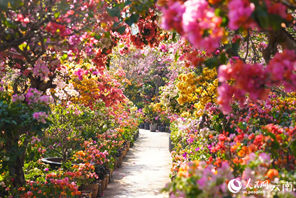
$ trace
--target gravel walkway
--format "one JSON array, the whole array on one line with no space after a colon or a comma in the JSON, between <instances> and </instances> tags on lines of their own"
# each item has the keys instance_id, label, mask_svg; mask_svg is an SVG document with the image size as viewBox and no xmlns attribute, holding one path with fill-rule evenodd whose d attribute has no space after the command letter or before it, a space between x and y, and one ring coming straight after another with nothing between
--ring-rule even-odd
<instances>
[{"instance_id":1,"label":"gravel walkway","mask_svg":"<svg viewBox=\"0 0 296 198\"><path fill-rule=\"evenodd\" d=\"M171 164L170 154L168 150L168 143L169 133L157 132L152 132L140 129L140 135L133 148L130 149L122 164L122 167L114 171L112 181L104 192L104 198L155 198L169 197L167 194L160 193L160 191L170 180L169 175Z\"/></svg>"}]
</instances>

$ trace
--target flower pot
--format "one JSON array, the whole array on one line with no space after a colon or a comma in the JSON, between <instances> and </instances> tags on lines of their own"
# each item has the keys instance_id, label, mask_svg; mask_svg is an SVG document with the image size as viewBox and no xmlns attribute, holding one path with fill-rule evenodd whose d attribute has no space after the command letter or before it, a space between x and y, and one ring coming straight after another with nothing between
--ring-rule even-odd
<instances>
[{"instance_id":1,"label":"flower pot","mask_svg":"<svg viewBox=\"0 0 296 198\"><path fill-rule=\"evenodd\" d=\"M139 126L140 129L144 129L144 123L141 123Z\"/></svg>"},{"instance_id":2,"label":"flower pot","mask_svg":"<svg viewBox=\"0 0 296 198\"><path fill-rule=\"evenodd\" d=\"M161 132L165 132L165 127L163 125L159 125L158 127L158 131Z\"/></svg>"},{"instance_id":3,"label":"flower pot","mask_svg":"<svg viewBox=\"0 0 296 198\"><path fill-rule=\"evenodd\" d=\"M169 126L166 126L165 128L165 132L170 132L170 130Z\"/></svg>"},{"instance_id":4,"label":"flower pot","mask_svg":"<svg viewBox=\"0 0 296 198\"><path fill-rule=\"evenodd\" d=\"M149 130L149 123L145 123L144 125L144 129Z\"/></svg>"},{"instance_id":5,"label":"flower pot","mask_svg":"<svg viewBox=\"0 0 296 198\"><path fill-rule=\"evenodd\" d=\"M118 162L117 158L115 158L114 165L114 169L117 168L118 164Z\"/></svg>"},{"instance_id":6,"label":"flower pot","mask_svg":"<svg viewBox=\"0 0 296 198\"><path fill-rule=\"evenodd\" d=\"M43 158L40 160L44 163L49 164L52 169L57 169L61 167L63 159L58 157L51 157L47 158Z\"/></svg>"},{"instance_id":7,"label":"flower pot","mask_svg":"<svg viewBox=\"0 0 296 198\"><path fill-rule=\"evenodd\" d=\"M169 136L169 151L171 152L174 147L174 144L172 143L171 136Z\"/></svg>"},{"instance_id":8,"label":"flower pot","mask_svg":"<svg viewBox=\"0 0 296 198\"><path fill-rule=\"evenodd\" d=\"M91 198L96 198L99 191L99 184L97 183L93 183L95 184L85 184L81 186L82 191L87 191L91 192Z\"/></svg>"},{"instance_id":9,"label":"flower pot","mask_svg":"<svg viewBox=\"0 0 296 198\"><path fill-rule=\"evenodd\" d=\"M102 180L98 180L99 187L98 196L102 196L103 194L104 189L103 186L103 181Z\"/></svg>"},{"instance_id":10,"label":"flower pot","mask_svg":"<svg viewBox=\"0 0 296 198\"><path fill-rule=\"evenodd\" d=\"M107 185L109 184L109 174L106 174L105 178L106 182L106 187L107 189Z\"/></svg>"},{"instance_id":11,"label":"flower pot","mask_svg":"<svg viewBox=\"0 0 296 198\"><path fill-rule=\"evenodd\" d=\"M88 191L81 191L81 193L80 198L92 198L92 192Z\"/></svg>"},{"instance_id":12,"label":"flower pot","mask_svg":"<svg viewBox=\"0 0 296 198\"><path fill-rule=\"evenodd\" d=\"M120 156L118 159L118 165L117 163L118 166L116 167L120 168L122 163L123 157L124 156Z\"/></svg>"},{"instance_id":13,"label":"flower pot","mask_svg":"<svg viewBox=\"0 0 296 198\"><path fill-rule=\"evenodd\" d=\"M152 132L156 132L157 126L157 124L151 124L150 127L150 131Z\"/></svg>"},{"instance_id":14,"label":"flower pot","mask_svg":"<svg viewBox=\"0 0 296 198\"><path fill-rule=\"evenodd\" d=\"M124 158L126 154L126 150L123 150L122 153L122 158Z\"/></svg>"},{"instance_id":15,"label":"flower pot","mask_svg":"<svg viewBox=\"0 0 296 198\"><path fill-rule=\"evenodd\" d=\"M112 181L112 177L113 171L110 171L109 178L109 183Z\"/></svg>"},{"instance_id":16,"label":"flower pot","mask_svg":"<svg viewBox=\"0 0 296 198\"><path fill-rule=\"evenodd\" d=\"M136 141L138 139L139 135L139 131L136 131L133 137L134 141Z\"/></svg>"},{"instance_id":17,"label":"flower pot","mask_svg":"<svg viewBox=\"0 0 296 198\"><path fill-rule=\"evenodd\" d=\"M103 186L104 191L107 187L108 183L108 181L107 176L106 175L102 181L103 185L102 183Z\"/></svg>"}]
</instances>

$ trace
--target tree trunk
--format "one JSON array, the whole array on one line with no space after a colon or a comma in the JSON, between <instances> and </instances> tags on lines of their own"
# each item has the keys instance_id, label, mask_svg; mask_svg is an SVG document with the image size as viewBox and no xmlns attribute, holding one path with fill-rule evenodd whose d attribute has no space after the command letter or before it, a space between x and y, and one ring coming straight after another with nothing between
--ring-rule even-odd
<instances>
[{"instance_id":1,"label":"tree trunk","mask_svg":"<svg viewBox=\"0 0 296 198\"><path fill-rule=\"evenodd\" d=\"M18 139L11 138L11 139L7 141L6 148L6 150L9 156L9 161L8 165L9 175L12 179L12 185L15 187L19 187L24 185L25 183L24 171L23 170L25 155L26 148L26 144L25 142L21 149L18 144Z\"/></svg>"},{"instance_id":2,"label":"tree trunk","mask_svg":"<svg viewBox=\"0 0 296 198\"><path fill-rule=\"evenodd\" d=\"M15 164L12 164L9 168L9 176L10 174L11 178L15 178L12 181L13 186L15 187L19 187L25 185L25 180L24 173L23 169L24 163L23 157L19 156L17 156L15 160Z\"/></svg>"}]
</instances>

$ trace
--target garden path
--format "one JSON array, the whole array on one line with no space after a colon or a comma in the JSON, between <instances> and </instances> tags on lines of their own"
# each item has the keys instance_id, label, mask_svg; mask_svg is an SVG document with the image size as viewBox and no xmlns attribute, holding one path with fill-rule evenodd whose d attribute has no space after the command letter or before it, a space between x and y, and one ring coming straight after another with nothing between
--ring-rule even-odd
<instances>
[{"instance_id":1,"label":"garden path","mask_svg":"<svg viewBox=\"0 0 296 198\"><path fill-rule=\"evenodd\" d=\"M168 195L160 192L161 189L170 181L169 177L171 157L168 149L169 145L169 133L157 132L151 132L147 130L140 129L139 139L135 143L134 147L130 149L123 162L122 167L114 171L112 181L104 192L104 198L159 198L168 197Z\"/></svg>"}]
</instances>

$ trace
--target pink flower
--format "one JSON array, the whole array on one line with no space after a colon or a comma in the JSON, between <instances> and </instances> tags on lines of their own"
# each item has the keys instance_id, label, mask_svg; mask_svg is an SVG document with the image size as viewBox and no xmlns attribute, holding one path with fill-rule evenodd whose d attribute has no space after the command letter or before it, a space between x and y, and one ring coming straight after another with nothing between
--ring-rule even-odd
<instances>
[{"instance_id":1,"label":"pink flower","mask_svg":"<svg viewBox=\"0 0 296 198\"><path fill-rule=\"evenodd\" d=\"M24 101L25 100L25 96L23 95L18 95L16 94L12 96L12 100L13 102Z\"/></svg>"},{"instance_id":2,"label":"pink flower","mask_svg":"<svg viewBox=\"0 0 296 198\"><path fill-rule=\"evenodd\" d=\"M34 112L33 114L33 118L37 120L37 121L45 124L46 122L46 120L45 119L49 116L44 112Z\"/></svg>"},{"instance_id":3,"label":"pink flower","mask_svg":"<svg viewBox=\"0 0 296 198\"><path fill-rule=\"evenodd\" d=\"M268 74L262 65L256 64L253 65L249 64L245 64L242 60L237 59L230 61L229 65L223 65L219 68L218 79L222 84L218 88L218 94L219 94L217 102L219 103L225 113L229 113L231 109L230 104L234 97L242 105L246 99L246 94L249 94L249 97L251 100L264 99L266 98L269 91L266 87L268 83ZM228 83L229 79L233 81L231 87Z\"/></svg>"},{"instance_id":4,"label":"pink flower","mask_svg":"<svg viewBox=\"0 0 296 198\"><path fill-rule=\"evenodd\" d=\"M177 32L181 34L183 34L182 21L182 16L185 11L185 8L183 4L181 4L177 1L170 5L168 9L164 9L163 12L163 16L162 27L167 30L176 29Z\"/></svg>"},{"instance_id":5,"label":"pink flower","mask_svg":"<svg viewBox=\"0 0 296 198\"><path fill-rule=\"evenodd\" d=\"M29 191L27 193L28 196L33 196L33 192Z\"/></svg>"},{"instance_id":6,"label":"pink flower","mask_svg":"<svg viewBox=\"0 0 296 198\"><path fill-rule=\"evenodd\" d=\"M276 3L272 2L269 0L265 0L266 5L269 13L272 14L278 15L285 19L287 16L287 10L286 6L281 3Z\"/></svg>"},{"instance_id":7,"label":"pink flower","mask_svg":"<svg viewBox=\"0 0 296 198\"><path fill-rule=\"evenodd\" d=\"M204 176L198 180L197 183L199 185L199 189L203 189L207 184L209 181L210 180L205 177L207 176Z\"/></svg>"},{"instance_id":8,"label":"pink flower","mask_svg":"<svg viewBox=\"0 0 296 198\"><path fill-rule=\"evenodd\" d=\"M79 80L82 80L83 78L83 70L82 69L79 69L73 73L78 76Z\"/></svg>"},{"instance_id":9,"label":"pink flower","mask_svg":"<svg viewBox=\"0 0 296 198\"><path fill-rule=\"evenodd\" d=\"M186 9L183 15L183 25L184 35L192 44L196 48L200 49L205 50L211 53L218 47L224 31L220 26L222 19L219 17L215 16L214 9L210 7L206 0L189 0L184 3Z\"/></svg>"},{"instance_id":10,"label":"pink flower","mask_svg":"<svg viewBox=\"0 0 296 198\"><path fill-rule=\"evenodd\" d=\"M255 9L255 5L248 0L231 0L228 4L229 14L228 12L229 24L229 28L233 30L235 30L239 28L239 27L252 28L257 26L251 18L251 16L253 12Z\"/></svg>"},{"instance_id":11,"label":"pink flower","mask_svg":"<svg viewBox=\"0 0 296 198\"><path fill-rule=\"evenodd\" d=\"M269 154L265 153L260 153L259 155L260 161L261 159L263 163L270 163L270 161L271 159Z\"/></svg>"},{"instance_id":12,"label":"pink flower","mask_svg":"<svg viewBox=\"0 0 296 198\"><path fill-rule=\"evenodd\" d=\"M271 80L270 85L278 85L283 84L285 87L287 91L294 90L295 90L296 80L296 73L295 75L296 69L296 54L294 51L290 50L285 50L281 53L277 53L269 63L267 67L267 69L271 76Z\"/></svg>"}]
</instances>

